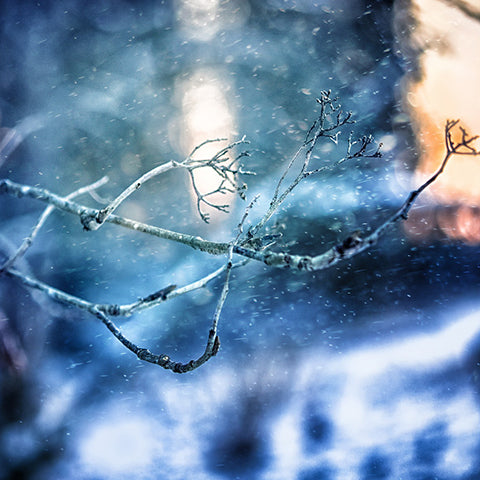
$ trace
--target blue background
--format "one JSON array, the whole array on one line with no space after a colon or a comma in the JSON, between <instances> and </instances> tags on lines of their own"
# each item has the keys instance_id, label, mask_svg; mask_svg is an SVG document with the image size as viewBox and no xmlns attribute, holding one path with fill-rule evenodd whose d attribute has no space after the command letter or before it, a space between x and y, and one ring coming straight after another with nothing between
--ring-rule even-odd
<instances>
[{"instance_id":1,"label":"blue background","mask_svg":"<svg viewBox=\"0 0 480 480\"><path fill-rule=\"evenodd\" d=\"M211 362L193 373L179 377L135 359L92 317L27 290L10 278L0 278L2 340L13 339L25 361L21 369L15 369L5 352L0 357L0 478L145 479L336 479L474 479L479 475L480 413L478 402L479 247L450 241L441 235L415 242L399 227L369 252L324 272L298 275L252 263L235 271L220 325L221 351ZM221 3L217 15L198 28L174 1L24 2L3 0L0 24L0 107L2 135L15 126L23 138L1 166L1 176L66 194L107 174L111 181L98 193L112 199L137 176L167 159L182 160L182 108L177 85L203 69L225 84L224 96L235 118L229 138L245 136L251 141L246 166L258 174L248 179L250 197L262 195L250 218L259 218L281 168L299 146L318 109L314 98L330 88L357 121L352 131L391 140L383 157L346 165L300 186L278 215L292 252L319 254L355 230L377 226L402 203L410 188L395 172L413 170L417 156L409 120L398 101L402 76L415 67L401 57L393 33L394 11L391 2L343 1L238 1ZM169 284L187 284L219 267L226 260L105 224L98 232L84 232L76 218L58 212L52 216L18 268L72 294L97 302L129 303ZM217 279L206 288L119 322L127 335L141 345L184 362L201 354L222 282ZM145 185L126 203L148 223L221 241L230 241L245 205L235 202L231 213L205 226L191 205L186 175L174 171ZM43 208L37 201L1 197L1 250L3 257L28 234ZM337 147L327 144L314 161L341 157L348 134L346 129Z\"/></svg>"}]
</instances>

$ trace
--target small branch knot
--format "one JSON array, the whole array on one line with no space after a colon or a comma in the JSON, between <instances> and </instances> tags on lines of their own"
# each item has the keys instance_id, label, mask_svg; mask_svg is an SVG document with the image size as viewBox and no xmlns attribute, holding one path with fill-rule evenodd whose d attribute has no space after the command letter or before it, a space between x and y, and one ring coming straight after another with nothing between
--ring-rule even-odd
<instances>
[{"instance_id":1,"label":"small branch knot","mask_svg":"<svg viewBox=\"0 0 480 480\"><path fill-rule=\"evenodd\" d=\"M346 253L348 251L355 248L362 243L362 239L360 235L361 232L354 232L349 236L340 244L335 247L336 250L340 256L344 256Z\"/></svg>"},{"instance_id":2,"label":"small branch knot","mask_svg":"<svg viewBox=\"0 0 480 480\"><path fill-rule=\"evenodd\" d=\"M163 367L165 367L170 361L170 357L167 355L161 354L163 355L159 355L157 360L157 364Z\"/></svg>"},{"instance_id":3,"label":"small branch knot","mask_svg":"<svg viewBox=\"0 0 480 480\"><path fill-rule=\"evenodd\" d=\"M89 213L85 211L83 211L80 215L80 220L83 226L84 230L89 231L94 231L98 229L102 222L99 222L99 221L96 214Z\"/></svg>"}]
</instances>

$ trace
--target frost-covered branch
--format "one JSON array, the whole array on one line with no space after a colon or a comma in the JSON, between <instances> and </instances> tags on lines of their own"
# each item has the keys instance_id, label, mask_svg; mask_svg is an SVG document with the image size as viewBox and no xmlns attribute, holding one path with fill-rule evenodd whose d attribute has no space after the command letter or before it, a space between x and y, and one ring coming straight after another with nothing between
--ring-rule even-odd
<instances>
[{"instance_id":1,"label":"frost-covered branch","mask_svg":"<svg viewBox=\"0 0 480 480\"><path fill-rule=\"evenodd\" d=\"M239 181L239 175L254 175L254 172L243 170L243 165L239 162L241 158L250 156L248 152L243 151L233 159L228 155L234 147L243 144L248 144L244 136L241 140L232 143L220 150L209 159L203 160L194 160L194 156L202 146L208 143L225 141L225 139L217 139L204 142L194 149L183 165L188 171L193 189L197 200L196 204L198 213L204 222L209 223L209 214L202 209L202 205L206 206L225 213L229 211L229 204L217 204L209 199L216 194L236 193L245 201L247 185ZM198 187L195 175L195 170L209 168L217 175L219 182L217 186L209 191L202 193Z\"/></svg>"},{"instance_id":2,"label":"frost-covered branch","mask_svg":"<svg viewBox=\"0 0 480 480\"><path fill-rule=\"evenodd\" d=\"M182 168L187 170L191 179L191 183L197 198L197 209L202 219L208 224L208 215L201 210L202 203L220 211L228 212L228 204L219 205L208 200L210 196L216 193L238 192L240 196L244 199L245 184L239 187L239 175L251 174L251 172L243 171L239 159L249 154L244 151L234 159L230 159L229 155L236 146L248 143L243 136L241 140L231 143L217 151L211 158L204 160L198 160L193 157L204 146L211 143L226 142L222 138L205 141L193 149L189 156L181 162L171 160L152 169L141 176L132 183L104 208L95 213L85 213L80 217L85 230L97 230L120 205L124 201L144 184L153 178L176 168ZM220 185L213 190L202 194L197 186L193 172L199 168L210 168L220 179Z\"/></svg>"},{"instance_id":3,"label":"frost-covered branch","mask_svg":"<svg viewBox=\"0 0 480 480\"><path fill-rule=\"evenodd\" d=\"M5 261L3 265L0 266L0 272L12 266L18 259L24 255L35 239L43 225L54 210L54 206L50 204L42 213L37 223L33 228L29 236L26 237L13 255ZM65 199L70 200L86 193L90 193L108 182L108 177L104 176L99 180L90 185L81 188L68 195Z\"/></svg>"},{"instance_id":4,"label":"frost-covered branch","mask_svg":"<svg viewBox=\"0 0 480 480\"><path fill-rule=\"evenodd\" d=\"M86 311L98 318L120 342L140 359L179 373L195 370L217 354L219 348L218 325L229 290L232 269L244 266L250 260L260 261L267 265L299 271L315 271L329 268L370 248L400 220L404 220L421 193L442 174L450 158L455 155L480 155L475 146L476 136L470 136L458 121L447 121L445 129L445 156L438 170L419 187L410 193L400 208L379 226L366 232L356 232L320 254L300 255L287 251L277 251L280 234L268 230L267 224L279 211L280 207L296 187L305 179L334 168L347 161L380 157L380 146L376 146L371 136L364 136L357 140L348 137L346 152L334 161L319 166L313 165L315 150L322 139L337 144L342 128L352 123L351 114L343 112L339 103L329 92L322 92L319 99L320 113L308 131L301 146L287 163L276 184L268 207L255 225L245 229L246 220L258 197L254 198L246 208L238 226L238 232L231 241L215 242L195 236L132 220L115 214L116 209L147 181L172 169L183 169L187 170L197 201L197 210L203 220L208 223L208 216L203 208L207 206L226 212L229 206L211 201L212 194L238 193L245 200L246 185L240 182L240 176L253 173L244 170L239 161L249 153L232 154L235 147L247 143L244 138L219 149L214 155L204 159L197 158L204 145L224 141L223 139L207 140L194 149L183 162L169 161L152 169L133 182L103 209L97 209L85 206L73 199L84 193L97 194L96 190L106 182L105 178L65 196L60 196L43 188L19 184L7 179L0 180L0 194L33 198L48 204L38 222L14 254L0 266L0 272L19 281L27 287L40 290L52 299ZM161 239L176 242L213 255L225 255L225 264L199 279L181 287L173 284L168 284L131 303L111 304L94 303L59 290L15 268L14 263L25 254L38 235L41 228L54 208L77 216L85 230L94 231L107 222ZM155 354L127 339L110 317L127 317L203 287L223 276L223 284L213 315L204 352L198 358L185 363L173 361L167 354ZM201 192L196 182L195 171L201 168L210 168L219 180L218 186L208 192ZM234 264L233 256L244 257Z\"/></svg>"},{"instance_id":5,"label":"frost-covered branch","mask_svg":"<svg viewBox=\"0 0 480 480\"><path fill-rule=\"evenodd\" d=\"M316 100L320 107L320 113L308 131L304 141L288 163L277 184L267 211L258 223L249 230L246 243L252 240L278 210L285 200L298 185L303 180L309 176L333 169L345 161L351 159L377 157L381 155L378 148L373 152L368 152L367 148L373 141L373 136L365 136L357 141L353 141L350 134L346 155L338 160L322 167L309 170L312 154L320 139L326 138L338 145L338 138L341 133L341 126L354 123L351 112L344 113L336 97L331 98L331 91L322 91L320 98ZM296 163L301 163L298 171L292 181L282 189L287 177Z\"/></svg>"},{"instance_id":6,"label":"frost-covered branch","mask_svg":"<svg viewBox=\"0 0 480 480\"><path fill-rule=\"evenodd\" d=\"M172 284L162 288L130 304L95 304L96 308L109 315L124 317L128 317L134 314L157 306L166 301L203 288L209 283L220 276L227 269L227 265L224 265L214 271L198 280L181 287ZM236 268L244 266L248 262L247 258L233 264L230 268Z\"/></svg>"},{"instance_id":7,"label":"frost-covered branch","mask_svg":"<svg viewBox=\"0 0 480 480\"><path fill-rule=\"evenodd\" d=\"M0 193L8 194L19 198L26 197L32 198L46 203L53 206L58 209L78 216L82 222L86 221L88 222L99 214L100 210L88 207L73 201L42 188L19 184L6 179L0 179ZM211 242L200 237L176 232L115 215L111 213L104 221L139 232L155 236L164 239L187 245L198 250L213 254L224 254L228 252L229 243Z\"/></svg>"},{"instance_id":8,"label":"frost-covered branch","mask_svg":"<svg viewBox=\"0 0 480 480\"><path fill-rule=\"evenodd\" d=\"M447 120L445 128L446 152L439 169L419 187L410 193L398 211L370 233L364 236L359 231L349 236L339 243L320 255L312 256L296 255L283 252L274 252L266 249L261 251L238 247L235 252L246 257L261 261L270 266L289 268L293 270L304 271L314 271L323 270L331 267L340 261L350 258L368 249L377 243L380 238L400 220L406 220L410 210L420 194L434 182L443 172L450 158L455 155L469 155L480 156L480 151L472 145L479 136L470 136L463 127L459 127L461 138L457 143L453 139L453 129L460 122L456 121Z\"/></svg>"},{"instance_id":9,"label":"frost-covered branch","mask_svg":"<svg viewBox=\"0 0 480 480\"><path fill-rule=\"evenodd\" d=\"M201 279L178 289L173 284L146 297L131 305L96 304L85 300L48 285L41 281L12 268L6 269L5 274L18 280L25 286L39 290L46 294L51 299L61 303L73 306L88 312L98 318L124 346L137 355L139 359L155 364L177 373L185 373L194 370L216 355L220 346L217 330L220 315L227 296L231 269L244 265L245 261L232 265L230 252L227 264ZM109 317L114 316L128 316L135 312L156 306L161 302L203 287L208 283L222 274L226 272L225 282L214 313L205 351L198 359L185 363L175 362L167 354L154 354L146 348L140 347L126 337L121 330Z\"/></svg>"}]
</instances>

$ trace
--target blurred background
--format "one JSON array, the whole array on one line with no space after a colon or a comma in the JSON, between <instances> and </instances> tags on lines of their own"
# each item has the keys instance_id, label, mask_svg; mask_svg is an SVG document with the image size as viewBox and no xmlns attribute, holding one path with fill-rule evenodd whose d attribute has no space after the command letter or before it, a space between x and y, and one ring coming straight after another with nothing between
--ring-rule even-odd
<instances>
[{"instance_id":1,"label":"blurred background","mask_svg":"<svg viewBox=\"0 0 480 480\"><path fill-rule=\"evenodd\" d=\"M369 251L322 273L298 275L252 263L235 271L220 325L221 351L206 366L181 377L137 360L91 316L56 303L4 276L0 280L0 479L190 479L474 479L480 476L480 304L478 298L480 278L479 157L453 157L441 179L421 197L407 221ZM356 230L376 227L400 206L408 193L434 172L444 156L445 119L459 119L470 134L480 133L478 87L480 79L480 8L475 0L305 0L25 1L1 0L0 25L0 177L66 194L107 174L111 181L97 192L101 198L112 199L138 176L166 160L181 160L203 140L221 137L250 140L246 169L258 172L248 180L248 199L261 195L248 220L260 219L284 166L299 146L318 112L315 98L329 88L357 122L342 131L337 145L329 140L320 145L313 162L320 167L344 156L348 135L373 134L383 145L383 157L349 163L300 185L275 219L292 253L319 254ZM56 211L17 268L67 292L95 302L130 303L170 284L185 285L218 268L226 260L107 224L96 232L84 232L77 218ZM119 322L126 335L140 345L185 362L201 354L222 283L220 278L203 289ZM147 183L121 206L119 214L147 223L220 241L230 241L246 204L232 195L230 215L212 212L209 226L200 220L186 173L176 170ZM5 258L28 235L44 206L35 200L0 198L0 260ZM213 179L204 171L198 182L206 190ZM86 195L80 201L94 207L102 205Z\"/></svg>"}]
</instances>

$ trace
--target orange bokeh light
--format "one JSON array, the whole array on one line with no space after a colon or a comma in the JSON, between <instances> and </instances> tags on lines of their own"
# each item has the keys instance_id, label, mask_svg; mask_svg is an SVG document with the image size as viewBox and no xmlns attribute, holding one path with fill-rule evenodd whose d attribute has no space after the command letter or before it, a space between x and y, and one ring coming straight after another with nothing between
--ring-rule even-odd
<instances>
[{"instance_id":1,"label":"orange bokeh light","mask_svg":"<svg viewBox=\"0 0 480 480\"><path fill-rule=\"evenodd\" d=\"M409 111L421 156L416 171L415 184L421 183L437 169L445 155L445 123L447 119L459 119L462 126L471 134L480 134L480 98L478 91L480 84L480 6L478 2L463 0L411 0L411 10L412 20L407 40L409 49L417 52L418 72L406 81L403 93L405 108ZM474 207L480 207L480 157L456 155L449 163L444 173L429 190L436 205L458 205L455 215L436 215L436 225L451 238L461 239L470 243L480 243L480 230L478 226L478 210ZM480 150L480 142L476 141L475 147ZM446 225L449 218L450 228Z\"/></svg>"}]
</instances>

